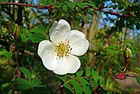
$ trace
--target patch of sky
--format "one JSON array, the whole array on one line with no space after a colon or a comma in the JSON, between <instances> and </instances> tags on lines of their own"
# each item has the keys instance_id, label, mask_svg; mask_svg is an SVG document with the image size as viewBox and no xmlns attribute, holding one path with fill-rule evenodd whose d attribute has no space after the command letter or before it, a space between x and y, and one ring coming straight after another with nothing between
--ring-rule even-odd
<instances>
[{"instance_id":1,"label":"patch of sky","mask_svg":"<svg viewBox=\"0 0 140 94\"><path fill-rule=\"evenodd\" d=\"M112 15L107 13L107 14L103 12L102 15L102 19L100 21L101 25L100 23L99 28L104 28L105 26L109 27L113 27L115 24L115 20L116 20L120 19L115 15ZM104 11L110 12L108 11L113 12L115 12L121 14L119 15L124 15L122 13L123 9L121 10L119 10L117 6L118 6L118 3L113 3L112 1L109 1L105 2L104 6L107 8L104 8ZM114 7L114 8L113 9L113 7Z\"/></svg>"},{"instance_id":2,"label":"patch of sky","mask_svg":"<svg viewBox=\"0 0 140 94\"><path fill-rule=\"evenodd\" d=\"M32 8L37 15L38 16L43 16L41 15L45 14L43 15L48 14L48 9L42 9ZM40 0L33 0L33 4L36 5L38 5ZM49 22L48 19L47 20L44 16L43 19L42 19L44 23L48 23ZM38 21L38 19L35 19L34 21L35 25Z\"/></svg>"},{"instance_id":3,"label":"patch of sky","mask_svg":"<svg viewBox=\"0 0 140 94\"><path fill-rule=\"evenodd\" d=\"M48 9L39 9L43 12L41 13L47 13L48 11ZM39 0L33 0L33 4L37 5L39 2ZM33 8L36 12L38 9L34 8Z\"/></svg>"}]
</instances>

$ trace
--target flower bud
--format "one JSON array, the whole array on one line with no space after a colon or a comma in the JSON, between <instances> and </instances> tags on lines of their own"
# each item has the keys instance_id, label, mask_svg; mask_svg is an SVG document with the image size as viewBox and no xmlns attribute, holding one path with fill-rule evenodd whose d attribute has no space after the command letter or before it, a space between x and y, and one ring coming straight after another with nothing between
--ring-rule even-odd
<instances>
[{"instance_id":1,"label":"flower bud","mask_svg":"<svg viewBox=\"0 0 140 94\"><path fill-rule=\"evenodd\" d=\"M132 53L130 49L128 48L127 47L124 51L124 57L127 58L131 58L132 57Z\"/></svg>"}]
</instances>

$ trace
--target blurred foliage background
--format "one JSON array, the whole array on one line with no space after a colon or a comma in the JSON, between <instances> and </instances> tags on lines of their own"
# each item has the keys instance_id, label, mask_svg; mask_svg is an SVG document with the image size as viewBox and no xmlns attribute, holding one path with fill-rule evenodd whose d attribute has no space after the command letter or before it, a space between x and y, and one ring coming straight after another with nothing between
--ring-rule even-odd
<instances>
[{"instance_id":1,"label":"blurred foliage background","mask_svg":"<svg viewBox=\"0 0 140 94\"><path fill-rule=\"evenodd\" d=\"M140 16L139 18L140 10L140 0L0 0L0 94L66 94L83 94L81 93L90 94L103 94L136 93L140 92L140 40ZM37 54L38 43L43 40L49 39L49 30L53 22L61 19L66 19L70 24L72 29L76 29L81 31L85 33L86 37L90 41L90 46L88 52L83 56L79 57L81 61L82 65L78 72L74 74L69 74L62 76L56 75L44 67L41 60ZM120 79L118 74L121 73L126 79Z\"/></svg>"}]
</instances>

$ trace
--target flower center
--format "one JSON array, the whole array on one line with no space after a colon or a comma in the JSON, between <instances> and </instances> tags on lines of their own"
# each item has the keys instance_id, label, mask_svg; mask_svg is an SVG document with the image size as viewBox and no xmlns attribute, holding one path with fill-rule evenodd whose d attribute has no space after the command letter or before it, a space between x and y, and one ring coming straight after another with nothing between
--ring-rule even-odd
<instances>
[{"instance_id":1,"label":"flower center","mask_svg":"<svg viewBox=\"0 0 140 94\"><path fill-rule=\"evenodd\" d=\"M69 44L69 41L67 40L66 39L63 43L62 41L58 43L58 46L57 44L55 48L55 52L56 52L58 57L61 58L62 56L62 59L65 55L68 59L69 54L70 54L72 49Z\"/></svg>"}]
</instances>

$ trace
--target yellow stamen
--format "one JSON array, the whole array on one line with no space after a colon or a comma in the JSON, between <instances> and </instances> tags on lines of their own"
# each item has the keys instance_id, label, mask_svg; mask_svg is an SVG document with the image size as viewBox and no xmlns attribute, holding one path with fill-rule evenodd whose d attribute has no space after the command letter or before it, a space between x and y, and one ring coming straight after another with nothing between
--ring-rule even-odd
<instances>
[{"instance_id":1,"label":"yellow stamen","mask_svg":"<svg viewBox=\"0 0 140 94\"><path fill-rule=\"evenodd\" d=\"M65 55L68 59L69 54L70 54L72 49L69 44L69 41L67 40L66 39L63 43L62 41L58 43L58 46L57 44L55 48L55 52L56 52L58 57L61 58L62 56L62 59Z\"/></svg>"}]
</instances>

